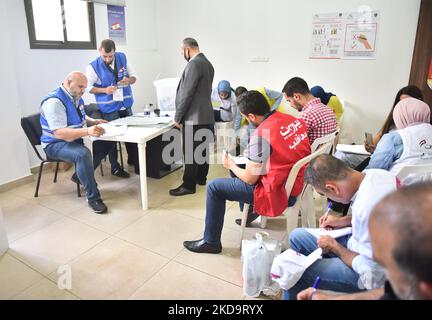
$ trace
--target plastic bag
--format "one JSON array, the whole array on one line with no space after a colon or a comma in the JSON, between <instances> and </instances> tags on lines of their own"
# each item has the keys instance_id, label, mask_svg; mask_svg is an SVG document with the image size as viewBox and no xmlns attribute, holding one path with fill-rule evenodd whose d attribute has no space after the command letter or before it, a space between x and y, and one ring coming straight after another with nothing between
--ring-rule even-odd
<instances>
[{"instance_id":1,"label":"plastic bag","mask_svg":"<svg viewBox=\"0 0 432 320\"><path fill-rule=\"evenodd\" d=\"M243 290L245 295L252 297L256 297L260 295L261 291L268 287L271 287L272 283L270 272L271 267L274 257L279 254L281 250L280 241L267 239L268 235L269 234L261 232L256 234L256 240L243 240L242 245L243 277Z\"/></svg>"}]
</instances>

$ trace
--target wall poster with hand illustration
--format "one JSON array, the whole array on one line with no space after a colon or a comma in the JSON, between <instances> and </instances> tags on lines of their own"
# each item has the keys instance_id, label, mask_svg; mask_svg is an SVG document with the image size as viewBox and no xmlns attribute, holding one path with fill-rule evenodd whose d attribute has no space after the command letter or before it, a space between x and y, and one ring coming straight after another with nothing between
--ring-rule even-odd
<instances>
[{"instance_id":1,"label":"wall poster with hand illustration","mask_svg":"<svg viewBox=\"0 0 432 320\"><path fill-rule=\"evenodd\" d=\"M315 14L313 18L312 39L310 58L313 59L376 59L376 50L377 34L380 15L378 11L364 10L360 10L355 12L324 14Z\"/></svg>"}]
</instances>

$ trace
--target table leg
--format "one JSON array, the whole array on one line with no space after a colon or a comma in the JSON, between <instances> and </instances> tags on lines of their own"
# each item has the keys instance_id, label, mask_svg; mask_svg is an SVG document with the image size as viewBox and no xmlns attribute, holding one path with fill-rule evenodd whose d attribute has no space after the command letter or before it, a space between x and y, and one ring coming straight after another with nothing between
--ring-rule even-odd
<instances>
[{"instance_id":1,"label":"table leg","mask_svg":"<svg viewBox=\"0 0 432 320\"><path fill-rule=\"evenodd\" d=\"M140 176L140 185L141 191L142 209L147 211L148 207L148 202L147 185L146 164L146 143L138 143L139 162Z\"/></svg>"}]
</instances>

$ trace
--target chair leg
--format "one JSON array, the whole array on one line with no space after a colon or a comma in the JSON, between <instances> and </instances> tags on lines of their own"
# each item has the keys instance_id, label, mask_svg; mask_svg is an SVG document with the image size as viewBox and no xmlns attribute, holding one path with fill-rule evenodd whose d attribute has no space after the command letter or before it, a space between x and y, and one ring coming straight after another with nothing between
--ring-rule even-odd
<instances>
[{"instance_id":1,"label":"chair leg","mask_svg":"<svg viewBox=\"0 0 432 320\"><path fill-rule=\"evenodd\" d=\"M123 158L122 147L121 142L118 142L118 149L120 156L120 162L122 170L124 170L124 163Z\"/></svg>"},{"instance_id":2,"label":"chair leg","mask_svg":"<svg viewBox=\"0 0 432 320\"><path fill-rule=\"evenodd\" d=\"M289 236L292 231L298 226L298 221L300 205L298 200L294 206L288 208L285 213L287 226L286 227L287 232L286 237L286 247L289 248Z\"/></svg>"},{"instance_id":3,"label":"chair leg","mask_svg":"<svg viewBox=\"0 0 432 320\"><path fill-rule=\"evenodd\" d=\"M80 186L80 184L79 183L75 184L77 185L77 196L80 197L81 197ZM75 172L77 172L76 167L76 163L75 166Z\"/></svg>"},{"instance_id":4,"label":"chair leg","mask_svg":"<svg viewBox=\"0 0 432 320\"><path fill-rule=\"evenodd\" d=\"M244 204L243 213L243 215L241 220L241 224L240 241L240 248L241 248L245 230L246 226L247 219L248 215L248 213L250 206L249 204Z\"/></svg>"},{"instance_id":5,"label":"chair leg","mask_svg":"<svg viewBox=\"0 0 432 320\"><path fill-rule=\"evenodd\" d=\"M56 166L54 178L53 182L56 183L57 181L57 177L59 166L59 162L60 164L59 160L56 164Z\"/></svg>"},{"instance_id":6,"label":"chair leg","mask_svg":"<svg viewBox=\"0 0 432 320\"><path fill-rule=\"evenodd\" d=\"M39 171L37 181L36 188L35 192L34 197L38 197L38 193L40 185L42 170L43 170L43 166L45 162L43 161L42 161L39 167Z\"/></svg>"},{"instance_id":7,"label":"chair leg","mask_svg":"<svg viewBox=\"0 0 432 320\"><path fill-rule=\"evenodd\" d=\"M267 224L267 217L265 216L261 216L261 219L260 226L262 229L266 228Z\"/></svg>"},{"instance_id":8,"label":"chair leg","mask_svg":"<svg viewBox=\"0 0 432 320\"><path fill-rule=\"evenodd\" d=\"M101 176L104 176L103 167L102 162L101 160L100 167Z\"/></svg>"}]
</instances>

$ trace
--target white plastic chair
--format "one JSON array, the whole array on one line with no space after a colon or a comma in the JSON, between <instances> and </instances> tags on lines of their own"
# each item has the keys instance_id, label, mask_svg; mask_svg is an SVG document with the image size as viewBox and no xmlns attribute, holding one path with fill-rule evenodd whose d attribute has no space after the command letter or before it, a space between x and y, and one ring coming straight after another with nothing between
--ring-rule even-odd
<instances>
[{"instance_id":1,"label":"white plastic chair","mask_svg":"<svg viewBox=\"0 0 432 320\"><path fill-rule=\"evenodd\" d=\"M399 178L403 185L407 185L416 182L423 181L432 181L432 162L427 164L407 165L402 168L397 175L398 179ZM412 179L411 183L409 181L405 182L404 180L411 180L406 178L411 178L411 175L415 175L414 179ZM429 174L429 176L426 175Z\"/></svg>"},{"instance_id":2,"label":"white plastic chair","mask_svg":"<svg viewBox=\"0 0 432 320\"><path fill-rule=\"evenodd\" d=\"M306 205L301 206L304 196L311 192L311 186L305 185L301 193L297 198L296 203L292 206L287 208L280 217L271 217L261 216L261 228L266 228L267 219L277 219L285 216L287 225L287 233L286 238L288 239L290 232L296 228L298 223L298 216L302 206L304 210L302 212L302 225L307 225L314 228L316 223L315 210L310 210L310 203L306 203ZM290 195L300 169L306 165L314 158L322 154L325 154L330 147L331 149L331 143L326 143L320 147L320 148L310 155L298 161L292 168L289 174L285 187L287 195ZM243 239L250 205L245 203L243 210L243 216L241 222L240 247Z\"/></svg>"}]
</instances>

